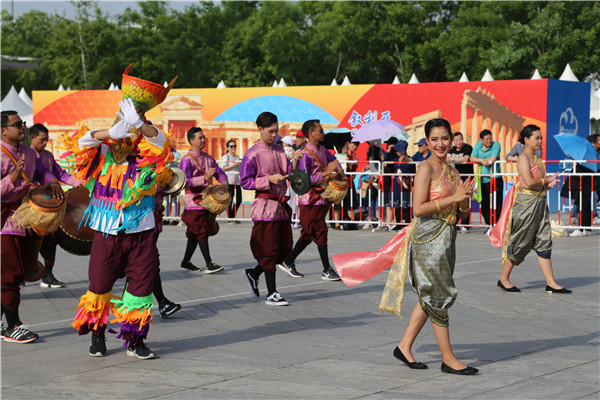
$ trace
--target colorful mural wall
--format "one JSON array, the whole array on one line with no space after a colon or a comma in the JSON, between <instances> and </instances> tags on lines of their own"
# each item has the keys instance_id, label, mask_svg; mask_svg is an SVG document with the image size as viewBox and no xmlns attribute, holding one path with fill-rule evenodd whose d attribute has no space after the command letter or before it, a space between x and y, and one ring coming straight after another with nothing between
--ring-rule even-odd
<instances>
[{"instance_id":1,"label":"colorful mural wall","mask_svg":"<svg viewBox=\"0 0 600 400\"><path fill-rule=\"evenodd\" d=\"M557 144L551 137L563 131L571 131L585 137L589 131L590 83L541 80L451 82L439 83L293 87L277 88L173 89L162 104L147 114L148 119L164 130L171 131L179 151L184 155L188 149L185 133L193 126L202 126L208 139L206 151L218 159L224 154L226 140L233 139L238 142L238 151L241 156L259 138L254 121L262 111L270 111L279 116L281 136L294 135L306 119L320 119L324 128L345 127L355 131L372 120L391 119L403 124L412 138L408 151L411 155L417 150L413 143L424 137L423 127L427 120L438 116L450 120L453 130L462 132L467 143L474 145L481 130L487 128L493 132L494 140L501 143L503 159L517 141L519 129L530 123L540 126L544 135L543 155L548 159L560 159L564 157ZM54 140L63 132L74 132L80 122L84 122L91 128L107 128L112 125L121 95L121 91L33 91L34 123L44 123L51 131L50 149L56 152Z\"/></svg>"}]
</instances>

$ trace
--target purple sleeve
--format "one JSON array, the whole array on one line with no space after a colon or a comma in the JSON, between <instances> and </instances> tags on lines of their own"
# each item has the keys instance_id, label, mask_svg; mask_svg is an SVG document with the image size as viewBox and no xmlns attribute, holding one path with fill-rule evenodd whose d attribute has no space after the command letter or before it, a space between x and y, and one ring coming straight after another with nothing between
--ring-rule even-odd
<instances>
[{"instance_id":1,"label":"purple sleeve","mask_svg":"<svg viewBox=\"0 0 600 400\"><path fill-rule=\"evenodd\" d=\"M250 157L244 157L241 162L239 174L240 174L240 182L243 189L250 190L269 190L270 186L269 177L265 176L257 177L258 172L255 160Z\"/></svg>"},{"instance_id":2,"label":"purple sleeve","mask_svg":"<svg viewBox=\"0 0 600 400\"><path fill-rule=\"evenodd\" d=\"M187 187L189 188L207 186L206 184L204 175L197 177L193 177L194 167L189 157L184 157L180 164L179 168L183 170L185 174L186 178Z\"/></svg>"},{"instance_id":3,"label":"purple sleeve","mask_svg":"<svg viewBox=\"0 0 600 400\"><path fill-rule=\"evenodd\" d=\"M221 168L216 161L216 160L213 159L213 167L215 168L215 172L214 176L216 177L219 182L228 181L228 178L226 174Z\"/></svg>"},{"instance_id":4,"label":"purple sleeve","mask_svg":"<svg viewBox=\"0 0 600 400\"><path fill-rule=\"evenodd\" d=\"M34 181L39 182L43 184L47 184L52 180L56 179L54 175L49 171L45 167L40 159L36 157L36 167L33 179Z\"/></svg>"},{"instance_id":5,"label":"purple sleeve","mask_svg":"<svg viewBox=\"0 0 600 400\"><path fill-rule=\"evenodd\" d=\"M15 189L15 186L10 176L10 174L8 174L2 178L0 184L0 196L4 197Z\"/></svg>"},{"instance_id":6,"label":"purple sleeve","mask_svg":"<svg viewBox=\"0 0 600 400\"><path fill-rule=\"evenodd\" d=\"M327 163L328 165L331 162L336 160L336 157L328 151L325 152Z\"/></svg>"},{"instance_id":7,"label":"purple sleeve","mask_svg":"<svg viewBox=\"0 0 600 400\"><path fill-rule=\"evenodd\" d=\"M61 182L63 182L72 186L78 185L79 181L79 180L72 176L67 172L61 168L59 164L54 160L56 159L52 159L52 174Z\"/></svg>"},{"instance_id":8,"label":"purple sleeve","mask_svg":"<svg viewBox=\"0 0 600 400\"><path fill-rule=\"evenodd\" d=\"M315 186L321 185L323 181L323 175L315 167L316 160L311 156L305 153L303 157L300 161L299 166L307 171L312 185Z\"/></svg>"}]
</instances>

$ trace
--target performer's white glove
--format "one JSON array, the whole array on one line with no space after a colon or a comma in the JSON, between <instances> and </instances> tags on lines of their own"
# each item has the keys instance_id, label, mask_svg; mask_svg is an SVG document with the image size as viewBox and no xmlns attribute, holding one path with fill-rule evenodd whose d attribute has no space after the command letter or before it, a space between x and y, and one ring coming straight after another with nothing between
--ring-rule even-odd
<instances>
[{"instance_id":1,"label":"performer's white glove","mask_svg":"<svg viewBox=\"0 0 600 400\"><path fill-rule=\"evenodd\" d=\"M124 120L120 120L120 121L108 130L110 138L115 139L125 139L125 138L137 136L135 133L128 132L132 129L131 125L127 124Z\"/></svg>"},{"instance_id":2,"label":"performer's white glove","mask_svg":"<svg viewBox=\"0 0 600 400\"><path fill-rule=\"evenodd\" d=\"M139 129L143 124L143 122L139 116L131 99L129 98L123 100L119 103L122 113L117 111L117 115L128 124L135 128Z\"/></svg>"}]
</instances>

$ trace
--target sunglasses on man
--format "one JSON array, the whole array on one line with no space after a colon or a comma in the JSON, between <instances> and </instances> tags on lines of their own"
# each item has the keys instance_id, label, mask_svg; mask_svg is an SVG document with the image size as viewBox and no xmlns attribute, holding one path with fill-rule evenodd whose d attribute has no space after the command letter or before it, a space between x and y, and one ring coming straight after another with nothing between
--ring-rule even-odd
<instances>
[{"instance_id":1,"label":"sunglasses on man","mask_svg":"<svg viewBox=\"0 0 600 400\"><path fill-rule=\"evenodd\" d=\"M14 123L9 125L4 125L1 127L5 128L14 126L15 127L18 129L20 129L25 126L26 126L26 121L18 121Z\"/></svg>"}]
</instances>

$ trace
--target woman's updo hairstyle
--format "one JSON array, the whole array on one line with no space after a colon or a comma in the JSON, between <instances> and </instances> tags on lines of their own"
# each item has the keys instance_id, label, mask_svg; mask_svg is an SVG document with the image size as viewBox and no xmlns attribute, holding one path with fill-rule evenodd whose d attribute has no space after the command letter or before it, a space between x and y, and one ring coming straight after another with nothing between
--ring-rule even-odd
<instances>
[{"instance_id":1,"label":"woman's updo hairstyle","mask_svg":"<svg viewBox=\"0 0 600 400\"><path fill-rule=\"evenodd\" d=\"M425 125L425 134L428 139L432 128L438 127L442 127L446 129L449 135L450 133L451 135L451 128L450 124L446 119L440 118L436 118L429 120Z\"/></svg>"},{"instance_id":2,"label":"woman's updo hairstyle","mask_svg":"<svg viewBox=\"0 0 600 400\"><path fill-rule=\"evenodd\" d=\"M518 140L521 144L525 144L525 138L530 138L535 131L539 131L541 130L538 126L531 124L529 124L522 129L519 135L519 140Z\"/></svg>"}]
</instances>

